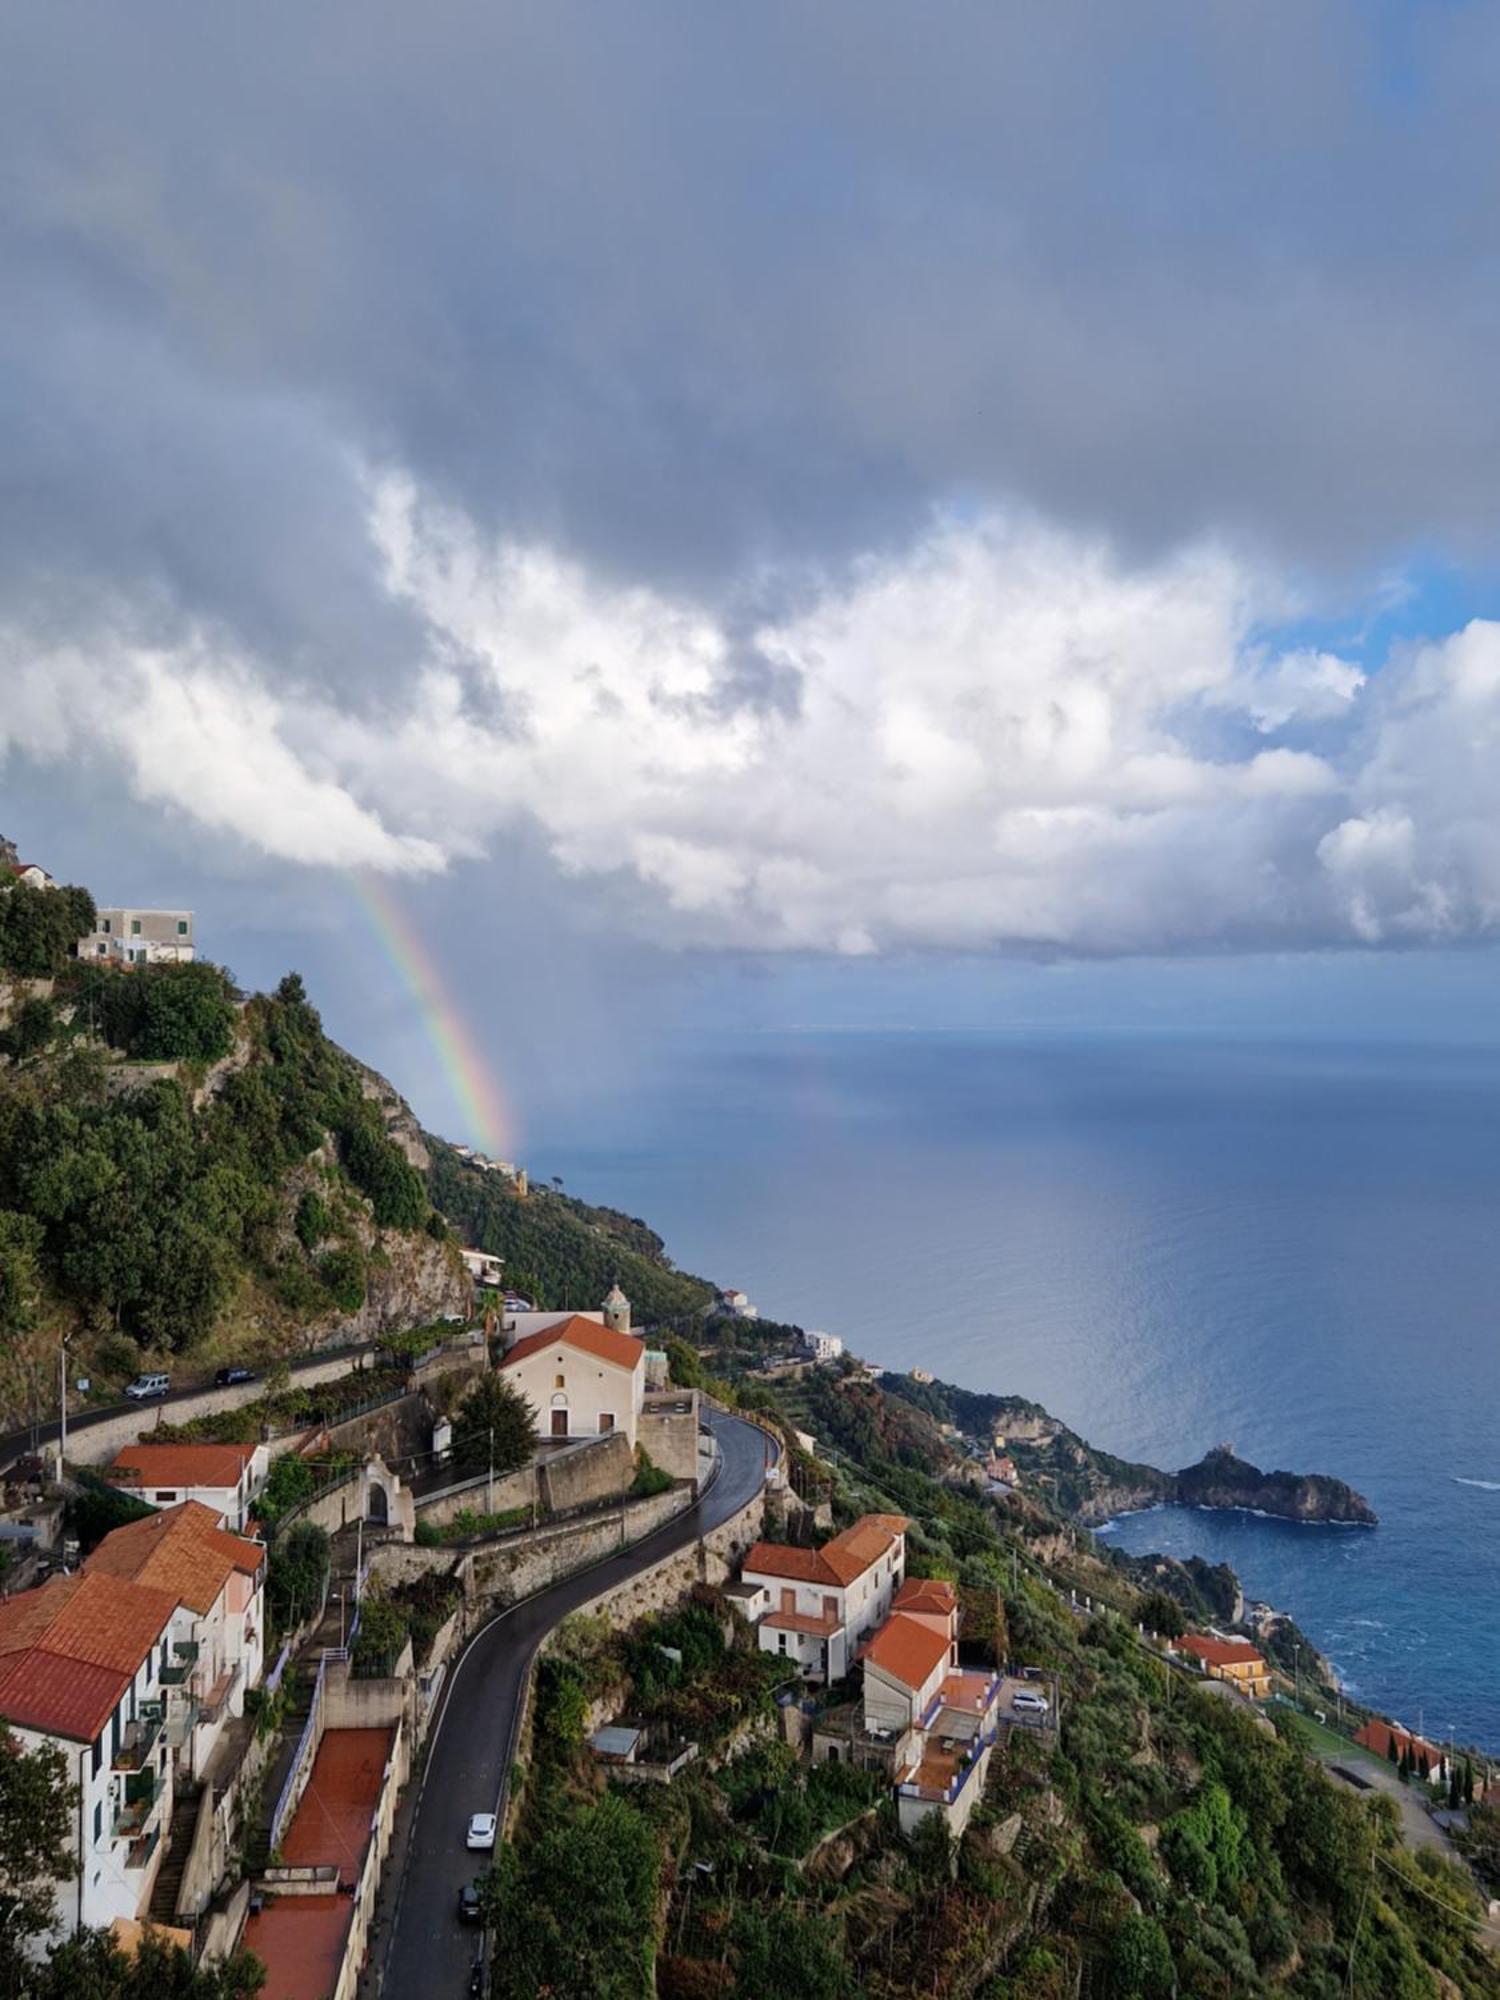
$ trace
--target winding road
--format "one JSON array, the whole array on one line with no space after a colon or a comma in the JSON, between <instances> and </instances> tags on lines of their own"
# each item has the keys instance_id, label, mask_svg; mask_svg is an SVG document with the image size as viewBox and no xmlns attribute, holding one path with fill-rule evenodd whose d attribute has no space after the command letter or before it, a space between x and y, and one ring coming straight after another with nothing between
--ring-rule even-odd
<instances>
[{"instance_id":1,"label":"winding road","mask_svg":"<svg viewBox=\"0 0 1500 2000\"><path fill-rule=\"evenodd\" d=\"M735 1514L760 1489L766 1474L767 1435L749 1423L716 1411L704 1411L719 1446L720 1474L694 1506L628 1549L506 1610L477 1633L448 1677L415 1790L402 1809L406 1824L380 1897L380 1933L372 1955L378 1965L376 1988L392 2000L442 2000L465 1995L479 1943L479 1932L461 1927L456 1917L457 1895L487 1859L465 1851L465 1828L471 1813L497 1808L509 1760L518 1706L529 1662L545 1634L567 1614L700 1537Z\"/></svg>"}]
</instances>

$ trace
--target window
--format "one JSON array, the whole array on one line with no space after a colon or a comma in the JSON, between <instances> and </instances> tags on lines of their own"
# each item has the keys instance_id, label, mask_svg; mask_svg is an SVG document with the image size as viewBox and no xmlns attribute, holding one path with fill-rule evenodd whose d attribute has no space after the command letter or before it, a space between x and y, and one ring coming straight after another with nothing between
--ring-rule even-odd
<instances>
[{"instance_id":1,"label":"window","mask_svg":"<svg viewBox=\"0 0 1500 2000\"><path fill-rule=\"evenodd\" d=\"M107 954L108 946L102 942L97 945L97 954L102 956Z\"/></svg>"},{"instance_id":2,"label":"window","mask_svg":"<svg viewBox=\"0 0 1500 2000\"><path fill-rule=\"evenodd\" d=\"M102 1840L103 1801L96 1803L94 1810L93 1831L93 1838L96 1845Z\"/></svg>"},{"instance_id":3,"label":"window","mask_svg":"<svg viewBox=\"0 0 1500 2000\"><path fill-rule=\"evenodd\" d=\"M103 1731L93 1742L91 1752L91 1775L98 1777L102 1766L103 1748Z\"/></svg>"},{"instance_id":4,"label":"window","mask_svg":"<svg viewBox=\"0 0 1500 2000\"><path fill-rule=\"evenodd\" d=\"M614 1431L615 1419L613 1412L601 1412L598 1419L598 1430L601 1435Z\"/></svg>"},{"instance_id":5,"label":"window","mask_svg":"<svg viewBox=\"0 0 1500 2000\"><path fill-rule=\"evenodd\" d=\"M561 1373L555 1374L554 1385L555 1390L563 1390L565 1387L565 1376Z\"/></svg>"},{"instance_id":6,"label":"window","mask_svg":"<svg viewBox=\"0 0 1500 2000\"><path fill-rule=\"evenodd\" d=\"M107 937L111 932L111 919L105 918L100 920L100 929Z\"/></svg>"},{"instance_id":7,"label":"window","mask_svg":"<svg viewBox=\"0 0 1500 2000\"><path fill-rule=\"evenodd\" d=\"M177 1497L175 1490L158 1490L154 1492L154 1501L158 1504L168 1504L175 1503Z\"/></svg>"},{"instance_id":8,"label":"window","mask_svg":"<svg viewBox=\"0 0 1500 2000\"><path fill-rule=\"evenodd\" d=\"M177 935L184 938L188 932L188 923L184 920L179 920L176 925Z\"/></svg>"},{"instance_id":9,"label":"window","mask_svg":"<svg viewBox=\"0 0 1500 2000\"><path fill-rule=\"evenodd\" d=\"M138 918L131 920L131 935L136 936L141 935L141 922Z\"/></svg>"}]
</instances>

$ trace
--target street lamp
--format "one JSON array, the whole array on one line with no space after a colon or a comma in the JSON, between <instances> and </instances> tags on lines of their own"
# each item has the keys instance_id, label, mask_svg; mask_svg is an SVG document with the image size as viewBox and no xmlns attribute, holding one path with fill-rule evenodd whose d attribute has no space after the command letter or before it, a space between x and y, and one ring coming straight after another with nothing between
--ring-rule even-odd
<instances>
[{"instance_id":1,"label":"street lamp","mask_svg":"<svg viewBox=\"0 0 1500 2000\"><path fill-rule=\"evenodd\" d=\"M67 1340L65 1336L60 1342L59 1353L60 1383L60 1426L58 1471L61 1478L66 1457L67 1433Z\"/></svg>"},{"instance_id":2,"label":"street lamp","mask_svg":"<svg viewBox=\"0 0 1500 2000\"><path fill-rule=\"evenodd\" d=\"M1294 1642L1294 1660L1295 1694L1296 1704L1300 1707L1300 1644Z\"/></svg>"}]
</instances>

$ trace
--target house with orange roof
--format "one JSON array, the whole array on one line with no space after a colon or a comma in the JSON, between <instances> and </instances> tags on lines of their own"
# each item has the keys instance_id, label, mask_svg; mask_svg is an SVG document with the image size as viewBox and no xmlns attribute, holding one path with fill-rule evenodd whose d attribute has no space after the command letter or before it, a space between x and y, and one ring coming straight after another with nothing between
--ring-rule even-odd
<instances>
[{"instance_id":1,"label":"house with orange roof","mask_svg":"<svg viewBox=\"0 0 1500 2000\"><path fill-rule=\"evenodd\" d=\"M85 1576L110 1577L171 1596L175 1607L170 1623L171 1658L162 1675L166 1722L183 1771L200 1778L229 1717L243 1714L246 1690L260 1682L264 1659L264 1588L266 1553L263 1545L223 1529L217 1512L194 1500L150 1514L110 1533L84 1562Z\"/></svg>"},{"instance_id":2,"label":"house with orange roof","mask_svg":"<svg viewBox=\"0 0 1500 2000\"><path fill-rule=\"evenodd\" d=\"M630 1305L616 1285L599 1313L507 1315L503 1328L510 1341L500 1359L498 1367L530 1403L542 1441L566 1442L623 1432L635 1449L646 1383L645 1343L630 1330ZM520 1328L518 1321L542 1320L543 1325Z\"/></svg>"},{"instance_id":3,"label":"house with orange roof","mask_svg":"<svg viewBox=\"0 0 1500 2000\"><path fill-rule=\"evenodd\" d=\"M1252 1699L1266 1699L1271 1691L1270 1671L1263 1656L1253 1644L1245 1640L1229 1639L1217 1634L1189 1634L1175 1642L1175 1650L1196 1660L1207 1677L1227 1682L1240 1693Z\"/></svg>"},{"instance_id":4,"label":"house with orange roof","mask_svg":"<svg viewBox=\"0 0 1500 2000\"><path fill-rule=\"evenodd\" d=\"M914 1578L903 1585L889 1619L863 1651L863 1722L866 1736L892 1742L899 1823L907 1833L931 1813L941 1812L954 1836L961 1833L984 1789L991 1751L998 1734L1001 1680L995 1672L960 1668L957 1654L958 1606L951 1584Z\"/></svg>"},{"instance_id":5,"label":"house with orange roof","mask_svg":"<svg viewBox=\"0 0 1500 2000\"><path fill-rule=\"evenodd\" d=\"M757 1628L760 1650L781 1656L802 1676L831 1684L850 1670L857 1652L885 1620L894 1592L904 1577L906 1519L898 1515L868 1514L816 1549L760 1541L745 1555L736 1600Z\"/></svg>"},{"instance_id":6,"label":"house with orange roof","mask_svg":"<svg viewBox=\"0 0 1500 2000\"><path fill-rule=\"evenodd\" d=\"M145 1915L171 1821L174 1753L166 1731L166 1676L172 1664L171 1629L178 1607L175 1594L108 1574L74 1573L0 1602L0 1724L29 1751L46 1744L62 1751L76 1796L67 1839L74 1866L57 1899L57 1926L64 1933Z\"/></svg>"},{"instance_id":7,"label":"house with orange roof","mask_svg":"<svg viewBox=\"0 0 1500 2000\"><path fill-rule=\"evenodd\" d=\"M105 1472L109 1483L154 1507L172 1507L192 1500L213 1510L228 1529L243 1532L256 1497L265 1485L270 1456L265 1445L206 1443L142 1443L124 1447Z\"/></svg>"}]
</instances>

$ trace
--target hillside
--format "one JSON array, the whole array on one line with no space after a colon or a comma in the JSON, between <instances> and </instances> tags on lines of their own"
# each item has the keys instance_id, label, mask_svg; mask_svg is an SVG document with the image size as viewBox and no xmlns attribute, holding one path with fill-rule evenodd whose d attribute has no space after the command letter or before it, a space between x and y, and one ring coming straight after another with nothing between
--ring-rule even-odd
<instances>
[{"instance_id":1,"label":"hillside","mask_svg":"<svg viewBox=\"0 0 1500 2000\"><path fill-rule=\"evenodd\" d=\"M1500 1974L1479 1937L1480 1902L1464 1869L1403 1845L1392 1801L1334 1786L1322 1773L1300 1718L1283 1706L1273 1722L1174 1669L1137 1631L1158 1608L1159 1578L1103 1560L1046 1501L997 1503L957 1477L962 1463L930 1413L854 1371L767 1376L739 1372L715 1323L702 1361L731 1375L724 1392L820 1442L816 1473L839 1526L870 1510L906 1516L910 1572L953 1579L963 1608L963 1657L974 1666L1005 1659L1056 1676L1063 1728L1056 1742L1021 1729L994 1760L985 1797L957 1843L935 1821L903 1837L887 1784L850 1764L800 1761L787 1742L775 1696L787 1663L758 1650L722 1595L697 1585L684 1602L623 1637L593 1618L570 1621L539 1679L534 1764L525 1776L517 1841L499 1856L493 1890L499 1937L493 1991L505 2000L569 1991L672 2000L885 2000L940 1993L959 2000L1333 2000L1479 2000L1500 1990ZM696 1742L701 1756L668 1786L612 1784L584 1740L594 1714L626 1717L658 1742ZM806 1686L802 1701L835 1709L849 1689ZM794 1455L794 1488L812 1463Z\"/></svg>"},{"instance_id":2,"label":"hillside","mask_svg":"<svg viewBox=\"0 0 1500 2000\"><path fill-rule=\"evenodd\" d=\"M398 1094L330 1042L295 973L269 995L242 997L222 969L202 961L118 970L73 963L7 980L0 995L0 1311L7 1336L0 1354L0 1406L23 1421L55 1380L58 1339L69 1336L76 1372L114 1389L146 1361L256 1359L363 1336L465 1307L470 1292L456 1248L428 1196L419 1128Z\"/></svg>"},{"instance_id":3,"label":"hillside","mask_svg":"<svg viewBox=\"0 0 1500 2000\"><path fill-rule=\"evenodd\" d=\"M469 1245L504 1257L508 1286L551 1307L593 1305L616 1279L630 1298L638 1322L649 1324L701 1314L715 1296L711 1284L675 1270L661 1239L645 1222L609 1208L591 1206L553 1189L533 1186L523 1195L505 1176L474 1168L441 1139L425 1135L432 1162L427 1182L433 1201Z\"/></svg>"}]
</instances>

